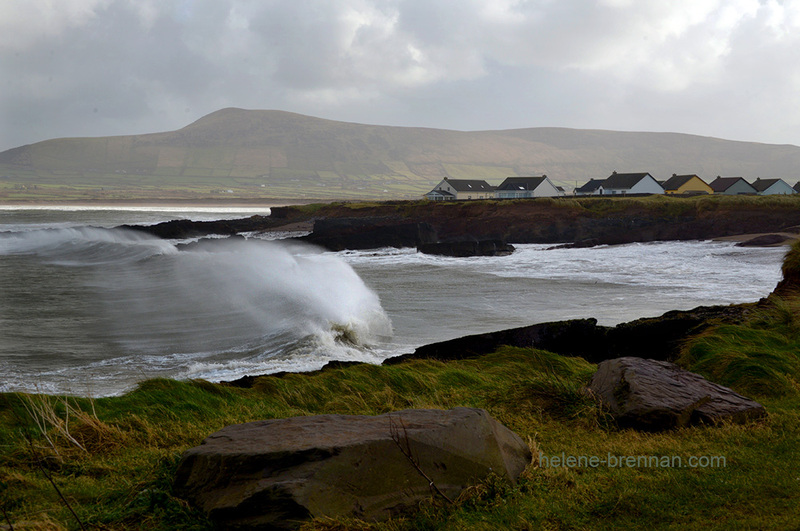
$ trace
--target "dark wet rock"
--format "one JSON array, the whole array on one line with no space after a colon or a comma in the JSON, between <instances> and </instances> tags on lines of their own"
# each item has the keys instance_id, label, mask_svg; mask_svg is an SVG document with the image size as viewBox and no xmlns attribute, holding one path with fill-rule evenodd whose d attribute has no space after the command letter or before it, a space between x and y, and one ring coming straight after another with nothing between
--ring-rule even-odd
<instances>
[{"instance_id":1,"label":"dark wet rock","mask_svg":"<svg viewBox=\"0 0 800 531\"><path fill-rule=\"evenodd\" d=\"M714 324L739 322L748 310L746 305L700 307L686 311L670 311L659 317L640 319L612 327L600 326L595 319L580 319L536 324L524 327L468 336L421 346L413 353L386 359L383 364L395 364L411 359L421 359L454 360L475 357L493 352L503 345L543 349L563 355L582 357L593 363L612 358L638 355L646 351L648 357L663 360L677 359L683 341Z\"/></svg>"},{"instance_id":2,"label":"dark wet rock","mask_svg":"<svg viewBox=\"0 0 800 531\"><path fill-rule=\"evenodd\" d=\"M508 256L516 249L511 245L499 240L474 240L472 241L461 241L429 243L417 245L417 251L427 254L454 257L489 256Z\"/></svg>"},{"instance_id":3,"label":"dark wet rock","mask_svg":"<svg viewBox=\"0 0 800 531\"><path fill-rule=\"evenodd\" d=\"M601 245L601 241L596 238L590 238L570 243L558 245L548 249L562 249L585 248L589 248Z\"/></svg>"},{"instance_id":4,"label":"dark wet rock","mask_svg":"<svg viewBox=\"0 0 800 531\"><path fill-rule=\"evenodd\" d=\"M208 221L176 220L150 225L123 225L119 227L149 234L164 239L183 239L200 237L210 235L232 235L244 232L254 232L266 230L286 222L266 216L255 215L248 218L230 220Z\"/></svg>"},{"instance_id":5,"label":"dark wet rock","mask_svg":"<svg viewBox=\"0 0 800 531\"><path fill-rule=\"evenodd\" d=\"M736 244L737 247L763 247L779 245L783 244L791 238L778 234L767 234L754 237L748 240Z\"/></svg>"},{"instance_id":6,"label":"dark wet rock","mask_svg":"<svg viewBox=\"0 0 800 531\"><path fill-rule=\"evenodd\" d=\"M572 352L582 352L586 350L585 342L592 342L599 332L595 319L580 319L576 320L541 323L523 327L467 336L421 346L413 353L385 359L383 365L392 365L412 359L433 359L444 361L472 358L493 352L503 345L540 348L559 353Z\"/></svg>"},{"instance_id":7,"label":"dark wet rock","mask_svg":"<svg viewBox=\"0 0 800 531\"><path fill-rule=\"evenodd\" d=\"M428 223L403 221L393 218L332 218L315 220L312 234L298 238L298 240L320 246L332 251L370 249L384 247L414 247L418 245L437 241L436 233Z\"/></svg>"},{"instance_id":8,"label":"dark wet rock","mask_svg":"<svg viewBox=\"0 0 800 531\"><path fill-rule=\"evenodd\" d=\"M669 362L633 357L625 357L605 361L600 364L588 387L592 395L608 408L620 426L649 431L659 431L694 425L728 420L741 423L766 416L766 412L762 405L723 386L708 381L701 376L683 369Z\"/></svg>"},{"instance_id":9,"label":"dark wet rock","mask_svg":"<svg viewBox=\"0 0 800 531\"><path fill-rule=\"evenodd\" d=\"M432 488L397 445L402 445L414 455L421 469L446 496L454 499L463 490L493 472L514 482L531 460L530 449L520 438L480 409L456 408L451 410L405 410L377 416L324 415L260 421L226 427L205 439L201 445L185 452L177 471L174 483L175 492L206 513L219 527L232 529L293 528L314 517L354 517L370 520L381 520L416 507L420 501L432 497Z\"/></svg>"}]
</instances>

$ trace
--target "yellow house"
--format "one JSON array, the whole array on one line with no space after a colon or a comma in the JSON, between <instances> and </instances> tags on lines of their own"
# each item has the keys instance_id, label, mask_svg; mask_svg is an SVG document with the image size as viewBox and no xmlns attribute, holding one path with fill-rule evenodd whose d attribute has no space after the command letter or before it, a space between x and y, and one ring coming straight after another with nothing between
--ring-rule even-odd
<instances>
[{"instance_id":1,"label":"yellow house","mask_svg":"<svg viewBox=\"0 0 800 531\"><path fill-rule=\"evenodd\" d=\"M666 194L713 194L713 189L704 181L696 175L679 175L673 174L671 178L666 181L662 185Z\"/></svg>"}]
</instances>

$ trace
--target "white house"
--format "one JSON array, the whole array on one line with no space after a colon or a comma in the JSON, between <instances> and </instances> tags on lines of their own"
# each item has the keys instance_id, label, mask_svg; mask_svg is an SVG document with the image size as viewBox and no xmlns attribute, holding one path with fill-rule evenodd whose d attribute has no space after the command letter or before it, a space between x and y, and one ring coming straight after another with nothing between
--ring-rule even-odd
<instances>
[{"instance_id":1,"label":"white house","mask_svg":"<svg viewBox=\"0 0 800 531\"><path fill-rule=\"evenodd\" d=\"M613 172L603 183L603 195L632 194L664 194L664 188L648 173L622 173Z\"/></svg>"},{"instance_id":2,"label":"white house","mask_svg":"<svg viewBox=\"0 0 800 531\"><path fill-rule=\"evenodd\" d=\"M499 199L516 198L555 197L563 195L545 174L540 177L508 177L496 188L495 197Z\"/></svg>"},{"instance_id":3,"label":"white house","mask_svg":"<svg viewBox=\"0 0 800 531\"><path fill-rule=\"evenodd\" d=\"M759 195L788 195L797 193L790 185L781 179L763 179L757 178L752 184L753 187Z\"/></svg>"},{"instance_id":4,"label":"white house","mask_svg":"<svg viewBox=\"0 0 800 531\"><path fill-rule=\"evenodd\" d=\"M489 199L494 198L494 192L495 188L483 180L470 180L452 179L445 177L433 190L424 195L427 199L436 201L453 200Z\"/></svg>"}]
</instances>

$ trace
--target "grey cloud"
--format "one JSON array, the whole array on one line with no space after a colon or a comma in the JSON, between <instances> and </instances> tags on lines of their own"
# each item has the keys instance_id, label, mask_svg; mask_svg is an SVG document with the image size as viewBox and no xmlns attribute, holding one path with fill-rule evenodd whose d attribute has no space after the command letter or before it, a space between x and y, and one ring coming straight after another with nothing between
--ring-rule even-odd
<instances>
[{"instance_id":1,"label":"grey cloud","mask_svg":"<svg viewBox=\"0 0 800 531\"><path fill-rule=\"evenodd\" d=\"M335 119L385 124L470 129L552 126L638 130L667 130L768 142L800 143L800 119L792 115L800 93L800 11L794 2L757 4L743 0L681 0L671 3L577 0L573 2L490 0L343 0L332 2L209 0L134 3L120 0L76 5L63 0L50 9L63 9L68 15L46 17L46 28L36 33L29 11L18 22L0 6L1 27L7 34L0 41L0 68L4 74L0 94L0 149L58 136L123 134L175 129L221 107L275 108Z\"/></svg>"}]
</instances>

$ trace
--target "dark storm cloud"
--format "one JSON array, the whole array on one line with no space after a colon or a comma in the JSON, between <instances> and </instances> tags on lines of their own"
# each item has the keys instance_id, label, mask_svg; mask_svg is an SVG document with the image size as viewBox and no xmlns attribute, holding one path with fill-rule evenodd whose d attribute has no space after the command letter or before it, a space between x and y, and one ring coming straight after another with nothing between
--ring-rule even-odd
<instances>
[{"instance_id":1,"label":"dark storm cloud","mask_svg":"<svg viewBox=\"0 0 800 531\"><path fill-rule=\"evenodd\" d=\"M362 0L318 1L193 0L171 1L139 0L10 0L0 5L0 70L3 74L0 96L0 149L54 137L137 133L176 129L216 109L229 106L280 109L347 121L478 130L538 126L675 131L777 143L800 143L800 117L795 113L800 93L800 7L796 0L678 0L667 3L620 0L483 0Z\"/></svg>"}]
</instances>

